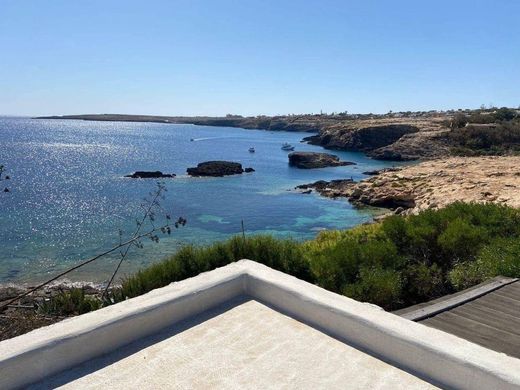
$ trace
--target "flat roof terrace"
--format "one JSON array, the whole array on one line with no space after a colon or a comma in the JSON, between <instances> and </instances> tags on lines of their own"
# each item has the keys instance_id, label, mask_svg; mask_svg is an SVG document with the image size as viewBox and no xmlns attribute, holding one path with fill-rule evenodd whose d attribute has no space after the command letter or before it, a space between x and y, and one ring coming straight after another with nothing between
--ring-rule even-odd
<instances>
[{"instance_id":1,"label":"flat roof terrace","mask_svg":"<svg viewBox=\"0 0 520 390\"><path fill-rule=\"evenodd\" d=\"M520 360L498 353L457 337L386 312L375 306L358 302L338 295L251 261L243 260L112 306L58 323L0 343L0 388L76 388L314 388L393 389L399 387L425 389L438 387L475 389L482 388L507 389L520 387Z\"/></svg>"},{"instance_id":2,"label":"flat roof terrace","mask_svg":"<svg viewBox=\"0 0 520 390\"><path fill-rule=\"evenodd\" d=\"M30 387L34 389L62 387L66 389L131 388L180 388L227 388L296 388L301 389L336 388L377 389L394 389L400 386L417 389L432 389L434 386L406 372L367 354L269 307L257 301L240 297L151 337L140 340L100 358L94 359Z\"/></svg>"}]
</instances>

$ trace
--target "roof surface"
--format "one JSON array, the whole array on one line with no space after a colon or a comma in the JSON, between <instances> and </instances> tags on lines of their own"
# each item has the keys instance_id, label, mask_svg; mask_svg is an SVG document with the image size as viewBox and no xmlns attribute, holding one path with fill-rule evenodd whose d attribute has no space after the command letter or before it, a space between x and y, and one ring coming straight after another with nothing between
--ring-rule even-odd
<instances>
[{"instance_id":1,"label":"roof surface","mask_svg":"<svg viewBox=\"0 0 520 390\"><path fill-rule=\"evenodd\" d=\"M241 299L230 306L226 305L168 330L159 335L132 344L104 357L93 360L43 382L33 388L54 388L62 385L66 388L187 388L288 388L309 389L322 388L379 389L394 389L399 387L431 390L433 386L408 373L356 349L311 327L253 300Z\"/></svg>"},{"instance_id":2,"label":"roof surface","mask_svg":"<svg viewBox=\"0 0 520 390\"><path fill-rule=\"evenodd\" d=\"M455 335L499 352L502 352L514 357L520 358L520 280L498 277L467 290L429 302L414 306L395 312L395 313L426 325Z\"/></svg>"}]
</instances>

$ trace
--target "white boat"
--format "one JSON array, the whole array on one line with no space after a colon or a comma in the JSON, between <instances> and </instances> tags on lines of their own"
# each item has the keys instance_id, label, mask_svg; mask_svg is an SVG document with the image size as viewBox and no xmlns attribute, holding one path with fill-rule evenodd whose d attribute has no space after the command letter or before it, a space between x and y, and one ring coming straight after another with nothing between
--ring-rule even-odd
<instances>
[{"instance_id":1,"label":"white boat","mask_svg":"<svg viewBox=\"0 0 520 390\"><path fill-rule=\"evenodd\" d=\"M290 151L294 150L294 146L290 145L289 143L285 142L284 144L283 142L281 149L286 151Z\"/></svg>"},{"instance_id":2,"label":"white boat","mask_svg":"<svg viewBox=\"0 0 520 390\"><path fill-rule=\"evenodd\" d=\"M255 153L255 148L254 147L250 147L249 150L250 153Z\"/></svg>"}]
</instances>

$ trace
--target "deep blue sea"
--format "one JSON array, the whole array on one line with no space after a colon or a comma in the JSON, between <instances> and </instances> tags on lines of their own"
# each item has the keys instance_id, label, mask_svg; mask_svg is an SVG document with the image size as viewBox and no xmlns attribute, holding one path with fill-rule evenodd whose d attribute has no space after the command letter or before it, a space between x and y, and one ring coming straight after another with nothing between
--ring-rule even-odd
<instances>
[{"instance_id":1,"label":"deep blue sea","mask_svg":"<svg viewBox=\"0 0 520 390\"><path fill-rule=\"evenodd\" d=\"M361 180L363 171L385 167L392 164L371 160L360 153L332 152L358 165L311 170L302 170L288 166L287 152L280 150L282 142L290 142L297 150L324 151L321 147L299 143L308 133L266 131L170 124L49 120L0 117L0 163L5 165L11 180L1 183L12 191L0 194L0 282L35 282L48 277L119 242L119 229L129 236L135 228L135 221L142 213L140 206L144 197L155 188L155 180L129 179L122 176L137 170L158 170L179 175L174 179L166 180L167 194L161 205L173 215L186 217L188 223L156 244L145 241L145 248L132 250L122 269L122 275L131 273L143 266L159 260L187 243L207 244L240 233L242 219L247 235L265 233L302 240L314 237L320 230L347 228L371 220L374 211L354 209L347 201L326 199L314 194L304 195L291 190L297 185L321 179L353 178ZM191 178L185 176L186 168L208 160L223 160L236 161L255 169L254 173L222 178ZM119 255L112 255L69 275L69 279L100 282L108 278ZM255 147L256 153L248 153L248 147Z\"/></svg>"}]
</instances>

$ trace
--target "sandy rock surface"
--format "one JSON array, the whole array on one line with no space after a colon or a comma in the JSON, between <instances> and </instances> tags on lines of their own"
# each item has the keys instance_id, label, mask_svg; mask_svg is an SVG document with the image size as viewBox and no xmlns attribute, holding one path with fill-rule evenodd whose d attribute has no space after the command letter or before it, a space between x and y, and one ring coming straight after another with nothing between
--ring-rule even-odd
<instances>
[{"instance_id":1,"label":"sandy rock surface","mask_svg":"<svg viewBox=\"0 0 520 390\"><path fill-rule=\"evenodd\" d=\"M398 170L381 173L357 183L348 180L322 183L318 186L308 185L322 195L332 197L347 197L351 202L366 205L389 208L404 214L414 214L426 209L442 208L455 201L476 202L492 202L520 208L520 156L503 157L491 156L489 157L456 157L427 161Z\"/></svg>"}]
</instances>

